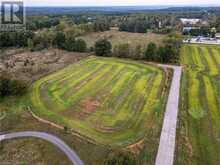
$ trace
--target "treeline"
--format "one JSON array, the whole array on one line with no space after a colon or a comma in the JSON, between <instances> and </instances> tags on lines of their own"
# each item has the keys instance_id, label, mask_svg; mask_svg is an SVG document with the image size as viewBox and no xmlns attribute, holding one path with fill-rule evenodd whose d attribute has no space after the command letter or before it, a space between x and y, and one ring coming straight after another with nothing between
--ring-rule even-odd
<instances>
[{"instance_id":1,"label":"treeline","mask_svg":"<svg viewBox=\"0 0 220 165\"><path fill-rule=\"evenodd\" d=\"M34 33L30 31L24 31L22 32L0 32L0 48L9 47L25 47L29 44L26 43L28 43L28 39L33 39L34 35Z\"/></svg>"},{"instance_id":2,"label":"treeline","mask_svg":"<svg viewBox=\"0 0 220 165\"><path fill-rule=\"evenodd\" d=\"M220 32L220 16L218 16L218 17L212 20L211 23L211 27L215 27L216 28L216 32Z\"/></svg>"},{"instance_id":3,"label":"treeline","mask_svg":"<svg viewBox=\"0 0 220 165\"><path fill-rule=\"evenodd\" d=\"M35 30L39 28L42 29L34 32L30 30L21 32L0 32L0 48L13 47L28 47L31 51L39 50L51 47L55 47L63 49L70 51L83 52L87 51L87 46L85 41L81 39L75 39L78 37L87 33L94 32L105 31L110 29L109 23L105 20L94 21L93 23L89 23L81 24L77 25L67 21L68 20L62 21L58 23L56 18L52 19L33 20L31 27ZM57 25L52 28L48 28L54 25ZM30 22L29 25L30 27Z\"/></svg>"},{"instance_id":4,"label":"treeline","mask_svg":"<svg viewBox=\"0 0 220 165\"><path fill-rule=\"evenodd\" d=\"M67 50L67 51L84 52L87 50L87 46L85 41L81 39L74 39L76 38L72 35L69 36L62 32L57 32L53 40L51 41L53 46L58 48Z\"/></svg>"},{"instance_id":5,"label":"treeline","mask_svg":"<svg viewBox=\"0 0 220 165\"><path fill-rule=\"evenodd\" d=\"M148 24L145 18L139 18L137 19L132 19L124 20L119 26L119 31L135 32L138 33L146 33L149 28L150 28L150 24Z\"/></svg>"},{"instance_id":6,"label":"treeline","mask_svg":"<svg viewBox=\"0 0 220 165\"><path fill-rule=\"evenodd\" d=\"M34 31L41 30L47 28L47 29L54 28L61 26L65 26L70 28L74 28L76 31L79 30L83 31L83 33L90 32L92 32L105 31L110 29L110 23L107 18L108 17L102 17L98 19L96 17L82 16L78 17L72 16L73 17L67 16L63 16L59 15L61 16L29 16L28 18L27 25L27 29L30 30Z\"/></svg>"},{"instance_id":7,"label":"treeline","mask_svg":"<svg viewBox=\"0 0 220 165\"><path fill-rule=\"evenodd\" d=\"M138 15L134 16L122 17L119 23L119 30L121 31L134 32L141 33L145 33L149 30L150 30L156 33L169 33L171 28L169 27L174 26L175 28L175 18L171 16L167 15L149 15L145 16L141 15Z\"/></svg>"},{"instance_id":8,"label":"treeline","mask_svg":"<svg viewBox=\"0 0 220 165\"><path fill-rule=\"evenodd\" d=\"M86 52L87 50L87 45L85 41L81 39L76 39L75 35L68 33L67 33L60 31L42 31L34 36L33 39L28 39L28 47L31 51L35 51L52 47L62 49L69 51L78 52Z\"/></svg>"},{"instance_id":9,"label":"treeline","mask_svg":"<svg viewBox=\"0 0 220 165\"><path fill-rule=\"evenodd\" d=\"M38 30L45 28L50 28L54 26L56 26L60 23L60 19L56 17L52 17L44 16L45 17L40 16L37 16L33 17L29 17L28 21L27 22L27 29L35 31Z\"/></svg>"},{"instance_id":10,"label":"treeline","mask_svg":"<svg viewBox=\"0 0 220 165\"><path fill-rule=\"evenodd\" d=\"M117 45L112 48L112 46L110 42L106 39L102 39L96 42L95 47L95 52L97 56L110 56L124 58L131 58L137 60L143 59L145 60L163 63L178 63L179 59L180 50L182 41L182 36L178 34L170 34L164 41L164 46L158 46L154 43L149 43L147 47L148 48L143 48L142 46L138 45L134 47L133 45L129 44L121 44Z\"/></svg>"},{"instance_id":11,"label":"treeline","mask_svg":"<svg viewBox=\"0 0 220 165\"><path fill-rule=\"evenodd\" d=\"M75 39L75 35L69 35L66 33L59 31L56 32L52 31L45 31L37 33L34 33L30 31L27 31L23 32L1 32L0 35L0 48L17 47L26 47L30 49L31 51L35 51L52 47L68 50L67 51L83 52L87 51L87 46L85 41L81 39Z\"/></svg>"},{"instance_id":12,"label":"treeline","mask_svg":"<svg viewBox=\"0 0 220 165\"><path fill-rule=\"evenodd\" d=\"M216 26L215 24L217 32L220 32L220 16L219 16L216 21Z\"/></svg>"},{"instance_id":13,"label":"treeline","mask_svg":"<svg viewBox=\"0 0 220 165\"><path fill-rule=\"evenodd\" d=\"M192 29L188 31L183 31L183 35L199 36L210 37L214 37L215 36L215 32L212 32L211 28L207 27L202 27L199 29Z\"/></svg>"}]
</instances>

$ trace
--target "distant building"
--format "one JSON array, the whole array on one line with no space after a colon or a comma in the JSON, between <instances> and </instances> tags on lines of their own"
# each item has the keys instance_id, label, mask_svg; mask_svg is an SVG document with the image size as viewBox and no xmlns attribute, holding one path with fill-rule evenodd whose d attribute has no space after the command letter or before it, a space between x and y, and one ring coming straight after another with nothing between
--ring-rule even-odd
<instances>
[{"instance_id":1,"label":"distant building","mask_svg":"<svg viewBox=\"0 0 220 165\"><path fill-rule=\"evenodd\" d=\"M220 40L220 33L216 33L215 36L216 39L219 40Z\"/></svg>"},{"instance_id":2,"label":"distant building","mask_svg":"<svg viewBox=\"0 0 220 165\"><path fill-rule=\"evenodd\" d=\"M192 31L190 30L200 29L200 27L183 27L183 32L186 33Z\"/></svg>"},{"instance_id":3,"label":"distant building","mask_svg":"<svg viewBox=\"0 0 220 165\"><path fill-rule=\"evenodd\" d=\"M186 18L182 18L180 19L181 23L185 26L186 25L195 25L202 22L202 20L200 19L190 19Z\"/></svg>"},{"instance_id":4,"label":"distant building","mask_svg":"<svg viewBox=\"0 0 220 165\"><path fill-rule=\"evenodd\" d=\"M211 27L211 32L214 33L218 32L217 31L215 27L213 27L212 29Z\"/></svg>"},{"instance_id":5,"label":"distant building","mask_svg":"<svg viewBox=\"0 0 220 165\"><path fill-rule=\"evenodd\" d=\"M158 28L162 28L162 22L160 20L158 23Z\"/></svg>"}]
</instances>

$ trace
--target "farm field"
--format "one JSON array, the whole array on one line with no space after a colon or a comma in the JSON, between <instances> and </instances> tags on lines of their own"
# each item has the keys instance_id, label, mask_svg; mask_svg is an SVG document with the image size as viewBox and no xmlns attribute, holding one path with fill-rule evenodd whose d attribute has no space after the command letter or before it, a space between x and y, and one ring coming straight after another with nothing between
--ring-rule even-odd
<instances>
[{"instance_id":1,"label":"farm field","mask_svg":"<svg viewBox=\"0 0 220 165\"><path fill-rule=\"evenodd\" d=\"M166 93L165 88L166 76L163 70L153 66L127 60L123 60L112 58L105 58L91 57L69 66L64 69L39 80L33 86L30 92L30 103L33 111L39 115L45 118L66 126L95 141L102 144L107 144L113 146L128 146L144 139L149 136L148 140L156 135L159 139L164 107L166 99ZM158 143L155 138L151 143Z\"/></svg>"},{"instance_id":2,"label":"farm field","mask_svg":"<svg viewBox=\"0 0 220 165\"><path fill-rule=\"evenodd\" d=\"M219 164L220 160L220 46L190 45L184 45L182 49L181 60L181 64L184 65L184 71L182 80L181 95L181 102L179 118L179 126L177 143L176 150L176 160L175 164L197 164L202 165L213 164L211 165Z\"/></svg>"}]
</instances>

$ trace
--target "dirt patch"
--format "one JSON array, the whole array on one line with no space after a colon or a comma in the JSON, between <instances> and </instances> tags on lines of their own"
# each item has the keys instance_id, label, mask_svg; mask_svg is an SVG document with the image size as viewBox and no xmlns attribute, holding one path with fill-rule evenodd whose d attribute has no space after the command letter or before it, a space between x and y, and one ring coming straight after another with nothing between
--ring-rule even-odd
<instances>
[{"instance_id":1,"label":"dirt patch","mask_svg":"<svg viewBox=\"0 0 220 165\"><path fill-rule=\"evenodd\" d=\"M79 108L73 109L69 109L62 112L62 115L64 115L68 117L73 117L78 119L83 120L90 116L92 113L96 112L96 111L101 104L100 102L90 97L86 98L80 101L78 106L74 106Z\"/></svg>"},{"instance_id":2,"label":"dirt patch","mask_svg":"<svg viewBox=\"0 0 220 165\"><path fill-rule=\"evenodd\" d=\"M144 146L144 142L145 142L143 138L142 140L138 141L138 142L128 146L127 149L134 154L138 155L140 153Z\"/></svg>"},{"instance_id":3,"label":"dirt patch","mask_svg":"<svg viewBox=\"0 0 220 165\"><path fill-rule=\"evenodd\" d=\"M81 53L69 52L62 50L56 49L51 49L53 48L44 50L41 51L31 52L27 50L19 51L12 51L16 53L12 54L10 50L7 50L11 53L6 53L0 57L0 72L2 71L6 71L16 78L22 79L27 81L32 82L50 73L58 70L61 69L70 64L77 62L83 58L87 57L90 54L86 53Z\"/></svg>"},{"instance_id":4,"label":"dirt patch","mask_svg":"<svg viewBox=\"0 0 220 165\"><path fill-rule=\"evenodd\" d=\"M90 98L87 98L81 101L80 104L81 110L78 115L79 115L80 118L83 119L87 118L89 116L96 111L99 106L100 106L100 102L94 99L89 97Z\"/></svg>"},{"instance_id":5,"label":"dirt patch","mask_svg":"<svg viewBox=\"0 0 220 165\"><path fill-rule=\"evenodd\" d=\"M185 137L184 140L185 140L185 144L187 148L190 158L194 157L193 156L193 149L192 145L189 140L188 137Z\"/></svg>"},{"instance_id":6,"label":"dirt patch","mask_svg":"<svg viewBox=\"0 0 220 165\"><path fill-rule=\"evenodd\" d=\"M82 108L84 113L88 113L89 114L95 112L96 110L100 105L100 103L98 101L91 98L87 98L83 100L82 100L80 104L81 104Z\"/></svg>"}]
</instances>

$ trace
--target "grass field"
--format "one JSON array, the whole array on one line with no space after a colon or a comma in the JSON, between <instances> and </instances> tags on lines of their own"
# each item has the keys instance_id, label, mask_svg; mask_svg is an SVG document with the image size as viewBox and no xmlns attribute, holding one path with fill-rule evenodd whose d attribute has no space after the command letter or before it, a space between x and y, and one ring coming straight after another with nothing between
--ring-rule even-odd
<instances>
[{"instance_id":1,"label":"grass field","mask_svg":"<svg viewBox=\"0 0 220 165\"><path fill-rule=\"evenodd\" d=\"M177 145L176 160L176 164L191 164L208 165L206 164L214 165L219 164L220 160L220 47L216 46L194 45L184 45L182 49L181 62L184 66L184 72L182 80L181 99L181 103L179 129Z\"/></svg>"},{"instance_id":2,"label":"grass field","mask_svg":"<svg viewBox=\"0 0 220 165\"><path fill-rule=\"evenodd\" d=\"M161 45L163 43L163 39L167 36L165 35L163 35L151 33L150 32L145 34L141 33L122 32L121 32L117 30L112 30L108 31L102 32L97 32L91 33L87 35L80 37L86 41L88 45L88 47L94 46L95 42L99 39L104 38L106 38L112 43L113 47L118 44L122 44L127 43L131 44L133 46L140 45L144 47L147 45L149 44L147 43L153 42Z\"/></svg>"},{"instance_id":3,"label":"grass field","mask_svg":"<svg viewBox=\"0 0 220 165\"><path fill-rule=\"evenodd\" d=\"M30 98L33 110L40 115L56 122L64 125L77 131L81 134L93 139L99 143L105 144L126 146L137 142L147 136L150 136L154 131L158 133L161 125L161 117L163 113L165 97L166 92L164 92L165 73L160 69L153 66L127 60L122 60L111 58L104 58L92 57L75 64L71 65L62 70L41 79L34 84L30 93Z\"/></svg>"}]
</instances>

